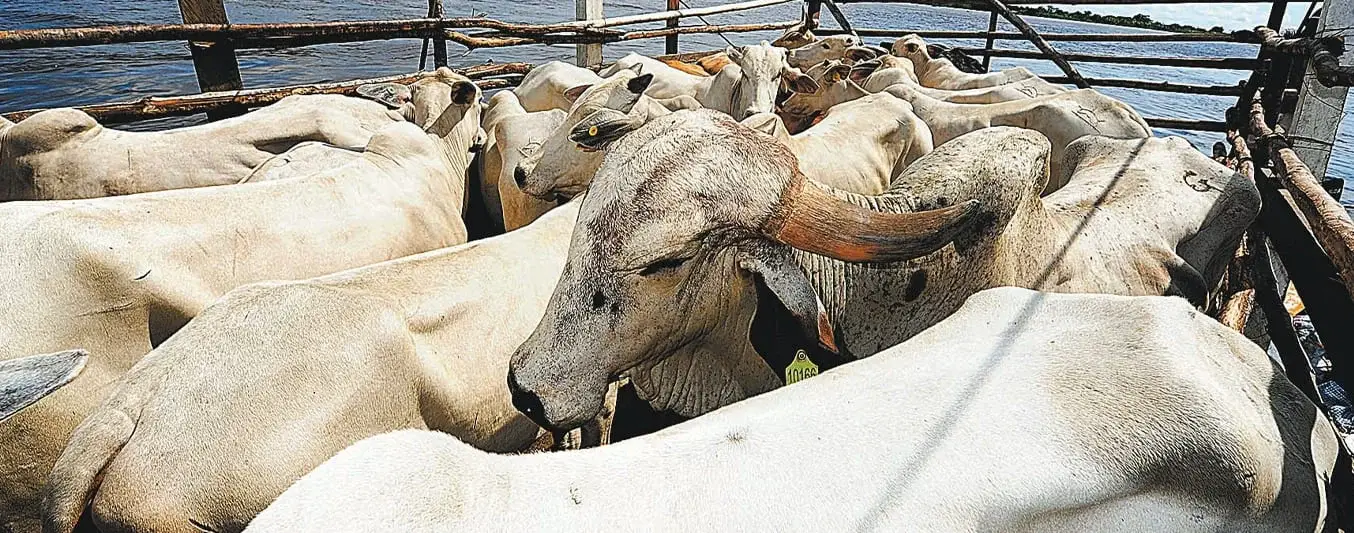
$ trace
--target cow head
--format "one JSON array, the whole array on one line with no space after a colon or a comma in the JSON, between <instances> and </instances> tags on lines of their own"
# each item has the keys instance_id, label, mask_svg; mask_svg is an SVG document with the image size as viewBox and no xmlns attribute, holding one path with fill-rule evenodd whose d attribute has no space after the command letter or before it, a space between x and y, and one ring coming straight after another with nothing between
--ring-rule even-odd
<instances>
[{"instance_id":1,"label":"cow head","mask_svg":"<svg viewBox=\"0 0 1354 533\"><path fill-rule=\"evenodd\" d=\"M940 210L884 215L839 198L799 173L795 156L784 146L713 111L684 111L655 119L614 142L583 201L563 274L539 326L512 357L508 382L516 406L540 425L554 429L574 428L597 415L610 379L626 374L640 383L681 382L672 387L706 387L702 389L667 390L661 407L695 415L738 396L734 369L717 370L731 348L747 344L748 318L755 312L759 295L780 302L797 331L826 349L836 351L833 328L807 277L790 255L793 248L839 260L858 262L892 262L929 254L968 229L977 208L971 202Z\"/></svg>"},{"instance_id":2,"label":"cow head","mask_svg":"<svg viewBox=\"0 0 1354 533\"><path fill-rule=\"evenodd\" d=\"M771 45L787 49L792 49L812 43L816 40L812 30L818 27L817 15L809 18L806 5L801 5L801 15L800 22L793 25L786 29L781 36L774 40Z\"/></svg>"},{"instance_id":3,"label":"cow head","mask_svg":"<svg viewBox=\"0 0 1354 533\"><path fill-rule=\"evenodd\" d=\"M815 66L807 71L806 75L815 81L810 91L794 90L792 95L781 104L781 116L790 132L797 133L809 127L815 118L837 103L865 96L864 91L856 91L857 86L849 86L844 83L851 72L851 66L839 61L833 60Z\"/></svg>"},{"instance_id":4,"label":"cow head","mask_svg":"<svg viewBox=\"0 0 1354 533\"><path fill-rule=\"evenodd\" d=\"M915 69L922 69L932 58L928 50L927 44L922 38L915 34L909 34L900 39L896 40L890 47L890 54L905 58L911 61Z\"/></svg>"},{"instance_id":5,"label":"cow head","mask_svg":"<svg viewBox=\"0 0 1354 533\"><path fill-rule=\"evenodd\" d=\"M523 160L513 169L513 178L523 192L535 197L548 200L573 197L586 189L601 162L603 154L595 149L580 145L570 139L570 133L580 122L602 109L608 109L626 115L635 109L652 79L652 74L639 74L637 70L624 69L596 84L579 86L566 91L566 96L574 101L563 122L542 142L527 152ZM645 106L644 112L653 112L657 106Z\"/></svg>"},{"instance_id":6,"label":"cow head","mask_svg":"<svg viewBox=\"0 0 1354 533\"><path fill-rule=\"evenodd\" d=\"M88 357L87 351L79 350L70 350L49 354L29 356L0 362L0 423L18 412L73 380L82 370Z\"/></svg>"},{"instance_id":7,"label":"cow head","mask_svg":"<svg viewBox=\"0 0 1354 533\"><path fill-rule=\"evenodd\" d=\"M800 69L806 69L823 62L831 60L840 60L846 57L849 51L860 44L859 39L850 35L839 35L825 37L819 40L789 50L786 55L788 64L792 67Z\"/></svg>"},{"instance_id":8,"label":"cow head","mask_svg":"<svg viewBox=\"0 0 1354 533\"><path fill-rule=\"evenodd\" d=\"M733 64L719 72L712 83L712 92L729 96L729 113L738 121L756 113L774 111L782 80L793 88L804 91L810 91L816 88L813 80L788 64L786 51L764 41L760 44L737 47L727 47L726 53Z\"/></svg>"},{"instance_id":9,"label":"cow head","mask_svg":"<svg viewBox=\"0 0 1354 533\"><path fill-rule=\"evenodd\" d=\"M428 76L409 84L385 83L363 85L357 88L358 95L377 101L399 111L408 120L434 135L445 138L457 124L468 124L473 117L475 125L479 122L481 91L474 82L446 67L441 67ZM487 140L487 134L476 125L477 130L470 146L471 150L482 147Z\"/></svg>"}]
</instances>

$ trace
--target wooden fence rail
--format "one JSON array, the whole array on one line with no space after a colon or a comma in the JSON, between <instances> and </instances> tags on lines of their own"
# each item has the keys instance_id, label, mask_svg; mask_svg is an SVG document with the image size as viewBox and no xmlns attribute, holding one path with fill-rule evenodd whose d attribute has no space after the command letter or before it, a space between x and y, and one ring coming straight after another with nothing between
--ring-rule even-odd
<instances>
[{"instance_id":1,"label":"wooden fence rail","mask_svg":"<svg viewBox=\"0 0 1354 533\"><path fill-rule=\"evenodd\" d=\"M1178 57L1152 57L1063 53L1063 57L1070 61L1100 63L1197 68L1252 71L1262 68L1264 61L1254 58L1200 58ZM1038 51L1003 49L985 50L981 48L965 47L956 47L959 51L972 55L987 53L994 57L1037 59L1050 59L1047 55Z\"/></svg>"},{"instance_id":2,"label":"wooden fence rail","mask_svg":"<svg viewBox=\"0 0 1354 533\"><path fill-rule=\"evenodd\" d=\"M432 73L417 72L377 78L353 80L331 83L216 92L179 96L149 97L135 101L75 107L88 113L101 122L109 124L175 116L187 116L233 106L257 107L274 103L287 96L299 94L337 94L354 95L358 86L374 83L411 83ZM456 70L472 79L484 89L499 88L515 85L517 80L513 75L520 76L533 67L525 63L504 63L478 66ZM1 116L15 123L43 110L37 109L5 113ZM495 78L509 75L507 79Z\"/></svg>"},{"instance_id":3,"label":"wooden fence rail","mask_svg":"<svg viewBox=\"0 0 1354 533\"><path fill-rule=\"evenodd\" d=\"M1127 79L1107 78L1086 78L1087 83L1095 87L1109 87L1126 88L1185 94L1195 94L1221 96L1239 96L1243 94L1244 88L1239 80L1238 85L1216 85L1212 86L1184 84ZM1054 83L1071 83L1066 77L1042 76L1047 81Z\"/></svg>"},{"instance_id":4,"label":"wooden fence rail","mask_svg":"<svg viewBox=\"0 0 1354 533\"><path fill-rule=\"evenodd\" d=\"M1147 33L1137 34L1117 33L1095 34L1040 33L1047 41L1095 42L1217 42L1256 43L1256 39L1250 33ZM872 28L855 28L856 34L862 37L891 37L896 38L911 34L915 34L925 39L966 39L1027 40L1022 33L1014 32L978 31L922 30L899 30ZM825 29L814 30L816 34L829 35L847 33L841 29Z\"/></svg>"}]
</instances>

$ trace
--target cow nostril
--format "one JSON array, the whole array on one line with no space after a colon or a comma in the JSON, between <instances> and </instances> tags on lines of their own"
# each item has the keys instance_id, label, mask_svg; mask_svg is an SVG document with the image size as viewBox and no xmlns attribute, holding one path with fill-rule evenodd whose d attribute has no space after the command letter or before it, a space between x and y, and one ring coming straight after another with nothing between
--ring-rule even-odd
<instances>
[{"instance_id":1,"label":"cow nostril","mask_svg":"<svg viewBox=\"0 0 1354 533\"><path fill-rule=\"evenodd\" d=\"M534 422L544 427L545 423L544 418L544 408L538 395L533 392L524 390L517 381L514 373L510 371L508 377L508 385L510 390L512 405Z\"/></svg>"},{"instance_id":2,"label":"cow nostril","mask_svg":"<svg viewBox=\"0 0 1354 533\"><path fill-rule=\"evenodd\" d=\"M517 166L514 170L514 179L516 183L519 188L523 188L525 184L527 177L527 173L521 166Z\"/></svg>"}]
</instances>

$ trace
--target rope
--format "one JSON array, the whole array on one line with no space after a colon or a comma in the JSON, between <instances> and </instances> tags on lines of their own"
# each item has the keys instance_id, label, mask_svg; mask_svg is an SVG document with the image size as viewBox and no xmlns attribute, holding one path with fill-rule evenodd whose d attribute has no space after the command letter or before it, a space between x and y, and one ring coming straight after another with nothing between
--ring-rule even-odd
<instances>
[{"instance_id":1,"label":"rope","mask_svg":"<svg viewBox=\"0 0 1354 533\"><path fill-rule=\"evenodd\" d=\"M722 39L731 47L736 46L721 32L716 32L717 35ZM697 15L696 17L701 21L708 26L712 26L703 16ZM685 0L679 0L680 4L687 9L693 9L686 2Z\"/></svg>"}]
</instances>

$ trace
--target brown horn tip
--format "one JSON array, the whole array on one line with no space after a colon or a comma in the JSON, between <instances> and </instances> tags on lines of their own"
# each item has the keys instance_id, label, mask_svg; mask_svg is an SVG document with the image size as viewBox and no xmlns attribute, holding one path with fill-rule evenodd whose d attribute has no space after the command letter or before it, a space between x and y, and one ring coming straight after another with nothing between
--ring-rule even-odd
<instances>
[{"instance_id":1,"label":"brown horn tip","mask_svg":"<svg viewBox=\"0 0 1354 533\"><path fill-rule=\"evenodd\" d=\"M978 218L980 203L975 200L940 209L908 213L886 213L859 206L835 197L820 186L812 184L805 178L797 176L784 193L778 210L763 226L764 233L774 240L801 250L849 262L896 262L924 256L941 248L969 229Z\"/></svg>"}]
</instances>

